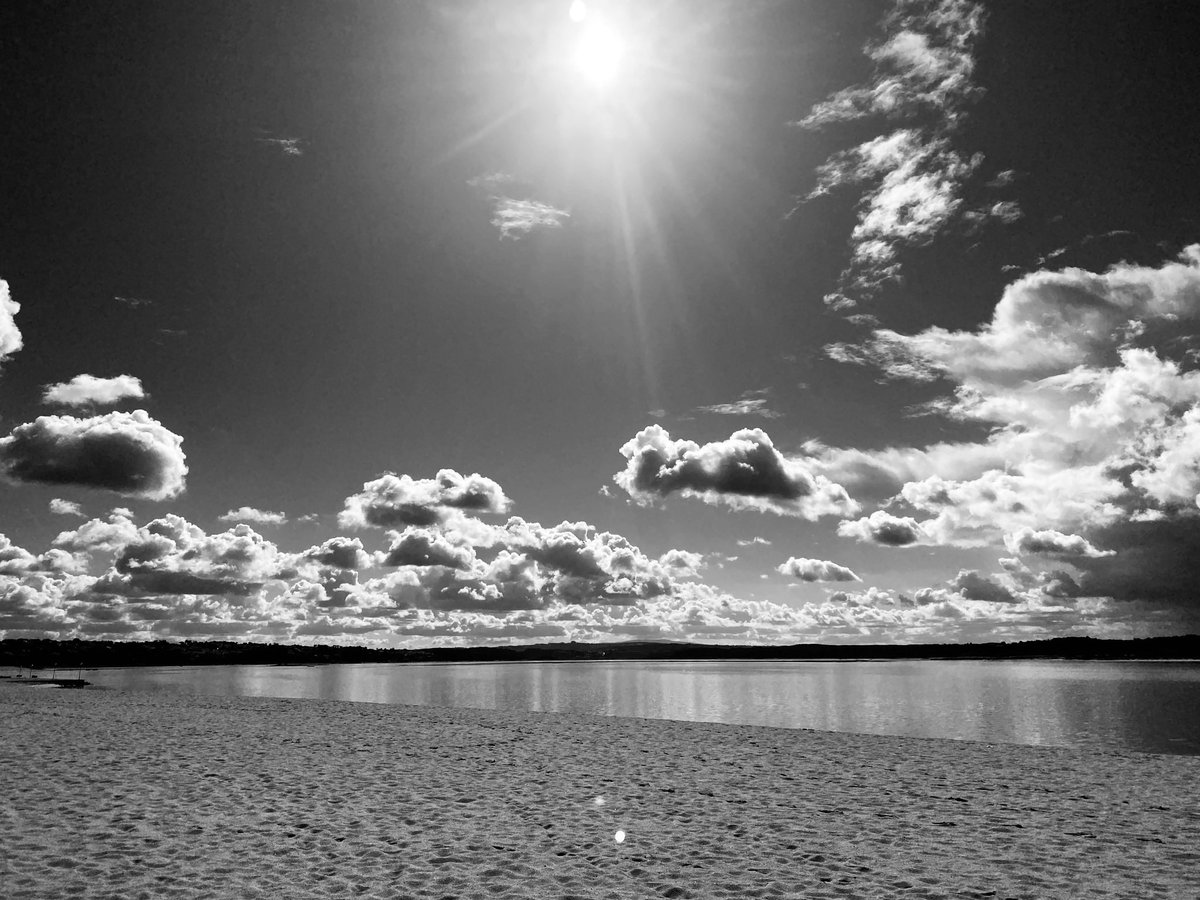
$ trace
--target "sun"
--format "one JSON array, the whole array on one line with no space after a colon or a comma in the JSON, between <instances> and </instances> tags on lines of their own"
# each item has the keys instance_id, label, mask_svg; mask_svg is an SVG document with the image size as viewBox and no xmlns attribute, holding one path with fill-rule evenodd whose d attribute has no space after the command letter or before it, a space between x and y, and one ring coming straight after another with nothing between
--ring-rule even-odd
<instances>
[{"instance_id":1,"label":"sun","mask_svg":"<svg viewBox=\"0 0 1200 900\"><path fill-rule=\"evenodd\" d=\"M626 53L625 42L615 30L600 23L582 25L571 58L572 66L580 77L594 88L605 90L613 87L620 78Z\"/></svg>"}]
</instances>

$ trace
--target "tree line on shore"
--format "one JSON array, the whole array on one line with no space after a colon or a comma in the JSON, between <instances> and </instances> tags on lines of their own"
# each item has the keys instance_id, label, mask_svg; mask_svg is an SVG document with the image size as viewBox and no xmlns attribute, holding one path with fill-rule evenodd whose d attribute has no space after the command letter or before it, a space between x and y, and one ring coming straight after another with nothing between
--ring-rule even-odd
<instances>
[{"instance_id":1,"label":"tree line on shore","mask_svg":"<svg viewBox=\"0 0 1200 900\"><path fill-rule=\"evenodd\" d=\"M611 643L581 643L575 642L476 647L378 648L350 645L308 645L223 641L164 641L59 640L11 638L0 641L0 666L38 669L199 665L311 665L341 663L515 662L530 661L757 659L836 660L841 659L1200 659L1200 634L1121 640L1069 637L1027 641L955 644L864 644L726 645L677 642L634 641Z\"/></svg>"}]
</instances>

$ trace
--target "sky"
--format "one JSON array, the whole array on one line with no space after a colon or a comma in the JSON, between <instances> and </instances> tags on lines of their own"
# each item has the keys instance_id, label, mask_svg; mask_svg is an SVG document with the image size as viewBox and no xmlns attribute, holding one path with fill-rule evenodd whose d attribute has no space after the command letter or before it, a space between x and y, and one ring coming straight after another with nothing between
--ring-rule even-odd
<instances>
[{"instance_id":1,"label":"sky","mask_svg":"<svg viewBox=\"0 0 1200 900\"><path fill-rule=\"evenodd\" d=\"M0 636L140 640L218 639L414 646L648 639L767 644L1001 641L1073 635L1136 637L1200 631L1200 419L1200 112L1195 93L1196 4L977 2L973 0L325 0L113 0L100 4L14 0L0 8L0 79L6 85L0 171Z\"/></svg>"}]
</instances>

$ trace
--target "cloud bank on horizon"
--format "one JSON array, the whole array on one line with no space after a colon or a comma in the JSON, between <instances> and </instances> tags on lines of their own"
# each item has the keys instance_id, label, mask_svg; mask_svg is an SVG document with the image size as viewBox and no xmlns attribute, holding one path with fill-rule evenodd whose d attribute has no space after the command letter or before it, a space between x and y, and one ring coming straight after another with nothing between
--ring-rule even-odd
<instances>
[{"instance_id":1,"label":"cloud bank on horizon","mask_svg":"<svg viewBox=\"0 0 1200 900\"><path fill-rule=\"evenodd\" d=\"M367 300L342 301L339 320L297 353L289 308L229 351L225 364L239 372L245 357L278 352L270 389L312 390L318 381L337 381L349 417L315 403L290 416L272 407L265 378L237 377L235 397L195 388L203 400L178 413L172 403L213 371L212 357L174 353L155 379L114 351L113 360L57 355L36 295L16 299L0 280L0 391L28 364L23 411L0 432L0 484L14 501L0 537L0 637L313 641L399 645L658 639L724 642L975 641L1082 634L1121 637L1200 630L1200 572L1180 563L1200 551L1200 244L1167 243L1156 259L1061 267L1057 250L986 297L987 309L972 317L943 298L884 323L883 292L902 289L906 254L955 232L1019 220L1023 207L999 195L1009 178L965 144L981 95L977 54L987 39L988 11L977 0L895 0L865 50L870 75L818 102L795 124L803 131L855 136L816 168L814 186L792 217L838 202L851 221L844 267L804 289L806 352L845 377L825 382L826 398L796 390L795 367L762 388L783 366L730 338L713 366L680 362L701 327L673 308L664 318L684 349L672 366L643 347L645 368L696 390L666 399L625 397L615 385L626 358L587 343L649 340L611 325L625 301L638 325L651 316L648 287L568 315L578 274L618 244L627 263L672 255L663 233L634 246L628 231L606 235L599 203L586 221L539 199L479 151L446 177L447 191L475 189L488 208L471 210L490 247L464 249L454 228L438 229L412 253L450 271L482 270L489 319L464 313L439 281L434 310L419 315L413 297L430 274L413 263ZM307 470L326 498L298 475L291 494L234 490L226 467L276 464L240 446L232 418L243 403L271 437L270 452L328 439L339 471ZM383 247L421 214L387 206L438 189L432 164L394 197L374 183L359 196L367 239L329 266L371 269L366 247ZM340 164L321 139L261 138L254 166L286 165L286 190L304 191L303 166ZM338 328L384 314L399 309L383 339L405 367L396 383ZM498 387L483 415L457 408L463 394L480 392L518 346L532 371ZM555 408L540 355L582 358L576 392ZM767 301L739 296L703 327L732 332L734 319L767 318ZM537 308L537 290L495 290L489 280L545 273L560 309ZM146 316L168 306L96 289L121 316ZM606 469L566 440L570 431L605 441ZM261 270L297 262L290 225ZM235 330L263 326L239 292ZM630 185L643 175L630 144L619 161ZM453 336L453 354L421 345L434 332ZM455 388L455 371L475 356L485 360ZM586 111L611 125L617 102ZM730 587L733 565L757 591ZM388 426L384 449L360 446ZM645 280L670 296L672 277ZM894 397L917 398L904 419Z\"/></svg>"}]
</instances>

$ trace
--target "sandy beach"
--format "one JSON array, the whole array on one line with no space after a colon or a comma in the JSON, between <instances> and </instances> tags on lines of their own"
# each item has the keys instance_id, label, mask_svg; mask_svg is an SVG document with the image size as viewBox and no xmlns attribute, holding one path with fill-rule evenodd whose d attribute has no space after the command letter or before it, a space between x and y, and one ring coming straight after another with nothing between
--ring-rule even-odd
<instances>
[{"instance_id":1,"label":"sandy beach","mask_svg":"<svg viewBox=\"0 0 1200 900\"><path fill-rule=\"evenodd\" d=\"M1200 758L1093 752L724 725L329 702L3 686L0 690L0 894L13 900L58 898L554 898L907 898L1196 897L1200 890Z\"/></svg>"}]
</instances>

